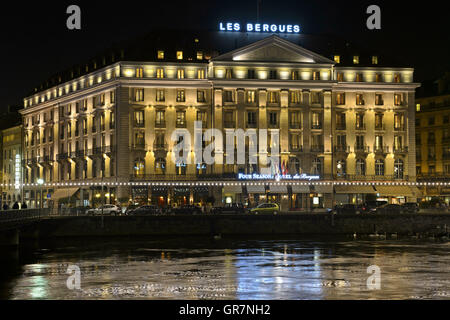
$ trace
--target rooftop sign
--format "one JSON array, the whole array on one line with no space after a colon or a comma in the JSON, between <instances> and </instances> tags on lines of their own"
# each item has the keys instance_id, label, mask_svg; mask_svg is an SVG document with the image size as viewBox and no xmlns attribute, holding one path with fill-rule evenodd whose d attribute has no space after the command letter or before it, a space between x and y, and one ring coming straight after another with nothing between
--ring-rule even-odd
<instances>
[{"instance_id":1,"label":"rooftop sign","mask_svg":"<svg viewBox=\"0 0 450 320\"><path fill-rule=\"evenodd\" d=\"M219 30L222 31L260 32L261 33L300 33L300 26L291 24L277 24L255 23L246 23L244 26L239 23L227 22L219 22Z\"/></svg>"}]
</instances>

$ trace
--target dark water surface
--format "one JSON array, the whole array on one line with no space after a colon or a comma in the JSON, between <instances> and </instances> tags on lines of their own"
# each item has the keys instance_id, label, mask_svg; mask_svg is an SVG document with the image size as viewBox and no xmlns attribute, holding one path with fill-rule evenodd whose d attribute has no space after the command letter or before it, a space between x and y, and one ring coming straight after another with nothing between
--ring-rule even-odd
<instances>
[{"instance_id":1,"label":"dark water surface","mask_svg":"<svg viewBox=\"0 0 450 320\"><path fill-rule=\"evenodd\" d=\"M29 244L16 250L1 250L0 298L7 299L251 299L450 299L450 243L440 243L432 241L390 240L365 241L361 240L287 240L204 239L176 239L166 240L144 239L101 239L61 241L51 243ZM377 265L381 271L381 290L371 290L367 289L367 267ZM69 276L66 272L69 265L77 265L81 271L81 290L69 290L66 283Z\"/></svg>"}]
</instances>

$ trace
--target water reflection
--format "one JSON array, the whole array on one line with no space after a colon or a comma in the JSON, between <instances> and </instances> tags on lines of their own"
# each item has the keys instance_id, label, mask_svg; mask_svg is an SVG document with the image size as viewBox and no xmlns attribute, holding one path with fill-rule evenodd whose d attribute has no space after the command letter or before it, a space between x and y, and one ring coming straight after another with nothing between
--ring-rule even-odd
<instances>
[{"instance_id":1,"label":"water reflection","mask_svg":"<svg viewBox=\"0 0 450 320\"><path fill-rule=\"evenodd\" d=\"M44 244L30 253L20 251L19 258L2 279L5 285L0 287L1 298L16 299L249 299L406 299L412 298L437 299L450 299L449 244L429 243L412 243L404 241L358 241L246 240L175 239L162 241L150 240L84 241L80 243ZM366 281L369 275L366 271L369 265L377 265L381 268L382 289L374 291L366 289ZM66 268L70 265L78 265L81 270L81 290L69 290L66 285L68 276Z\"/></svg>"}]
</instances>

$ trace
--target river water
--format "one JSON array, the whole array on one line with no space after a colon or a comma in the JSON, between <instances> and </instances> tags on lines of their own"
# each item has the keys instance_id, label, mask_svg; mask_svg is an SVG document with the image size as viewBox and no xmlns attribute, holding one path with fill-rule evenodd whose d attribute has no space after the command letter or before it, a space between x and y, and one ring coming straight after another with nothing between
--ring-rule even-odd
<instances>
[{"instance_id":1,"label":"river water","mask_svg":"<svg viewBox=\"0 0 450 320\"><path fill-rule=\"evenodd\" d=\"M250 300L283 299L450 299L450 243L415 240L366 240L330 239L326 240L266 239L261 240L235 239L102 239L61 241L50 243L29 244L16 250L1 251L0 299L239 299ZM376 265L380 269L380 290L370 290L367 285L368 273L367 267ZM67 285L67 270L69 266L77 266L80 271L80 289L70 290Z\"/></svg>"}]
</instances>

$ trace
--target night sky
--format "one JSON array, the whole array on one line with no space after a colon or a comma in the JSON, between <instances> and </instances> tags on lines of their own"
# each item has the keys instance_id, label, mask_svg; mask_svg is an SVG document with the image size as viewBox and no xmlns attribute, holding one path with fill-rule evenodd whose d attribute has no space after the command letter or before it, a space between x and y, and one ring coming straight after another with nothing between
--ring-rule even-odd
<instances>
[{"instance_id":1,"label":"night sky","mask_svg":"<svg viewBox=\"0 0 450 320\"><path fill-rule=\"evenodd\" d=\"M112 1L58 1L12 2L2 8L0 23L2 62L0 82L0 109L5 110L8 105L21 105L23 98L36 86L51 76L70 67L75 64L85 62L116 42L137 37L157 28L216 30L220 21L256 22L257 0L246 1L242 0L210 1L187 0L182 2L172 1L138 1L129 0L120 2ZM304 34L335 35L356 43L377 47L416 68L416 81L431 79L450 69L450 31L449 14L444 1L348 1L314 0L304 1L262 0L260 21L270 23L299 24ZM380 5L382 12L382 30L372 32L366 28L366 8L372 4ZM66 8L72 4L80 5L82 13L82 31L69 31L66 27Z\"/></svg>"}]
</instances>

